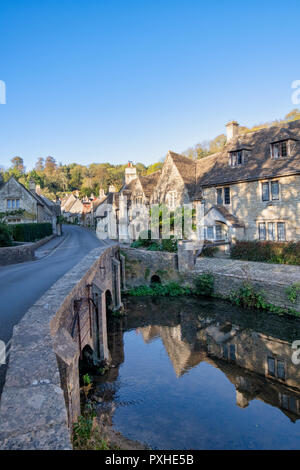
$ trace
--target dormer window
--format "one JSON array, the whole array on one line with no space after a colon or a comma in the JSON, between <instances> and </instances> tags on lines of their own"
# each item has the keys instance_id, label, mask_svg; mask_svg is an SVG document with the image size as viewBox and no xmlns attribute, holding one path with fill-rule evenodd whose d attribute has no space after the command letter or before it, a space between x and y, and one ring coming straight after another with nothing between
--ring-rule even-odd
<instances>
[{"instance_id":1,"label":"dormer window","mask_svg":"<svg viewBox=\"0 0 300 470\"><path fill-rule=\"evenodd\" d=\"M245 163L246 158L247 154L247 150L243 149L238 150L229 152L229 166L233 167L237 167Z\"/></svg>"},{"instance_id":2,"label":"dormer window","mask_svg":"<svg viewBox=\"0 0 300 470\"><path fill-rule=\"evenodd\" d=\"M293 153L295 149L296 141L297 140L289 139L285 139L287 140L282 140L277 142L271 143L271 158L274 159L290 157Z\"/></svg>"},{"instance_id":3,"label":"dormer window","mask_svg":"<svg viewBox=\"0 0 300 470\"><path fill-rule=\"evenodd\" d=\"M283 142L278 142L271 144L271 158L275 159L282 158L289 156L289 141L281 141Z\"/></svg>"}]
</instances>

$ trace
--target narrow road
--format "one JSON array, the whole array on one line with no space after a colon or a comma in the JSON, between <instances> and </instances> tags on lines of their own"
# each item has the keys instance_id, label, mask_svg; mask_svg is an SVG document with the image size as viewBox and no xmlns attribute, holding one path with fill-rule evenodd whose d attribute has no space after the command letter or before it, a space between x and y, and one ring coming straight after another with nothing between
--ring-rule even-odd
<instances>
[{"instance_id":1,"label":"narrow road","mask_svg":"<svg viewBox=\"0 0 300 470\"><path fill-rule=\"evenodd\" d=\"M37 254L40 258L39 260L23 263L0 267L0 339L7 344L12 336L13 326L18 323L28 309L61 277L81 260L91 250L106 243L99 240L96 235L89 231L80 227L67 225L63 227L63 232L65 237L61 244L57 246L57 239L51 241L39 249ZM0 365L0 395L2 390L5 377L6 369L6 365Z\"/></svg>"}]
</instances>

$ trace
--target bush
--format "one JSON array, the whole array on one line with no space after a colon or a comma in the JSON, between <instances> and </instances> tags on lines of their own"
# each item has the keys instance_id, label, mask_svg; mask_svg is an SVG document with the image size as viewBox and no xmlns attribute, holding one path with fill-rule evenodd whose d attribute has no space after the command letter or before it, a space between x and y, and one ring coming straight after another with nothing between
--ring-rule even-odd
<instances>
[{"instance_id":1,"label":"bush","mask_svg":"<svg viewBox=\"0 0 300 470\"><path fill-rule=\"evenodd\" d=\"M150 231L148 233L148 238L143 238L139 237L139 239L135 241L131 244L131 247L136 248L142 248L140 247L146 248L150 251L158 251L177 252L177 241L173 236L169 239L156 240L152 240Z\"/></svg>"},{"instance_id":2,"label":"bush","mask_svg":"<svg viewBox=\"0 0 300 470\"><path fill-rule=\"evenodd\" d=\"M214 276L208 273L204 273L196 278L194 282L196 295L203 296L211 297L213 295L214 289Z\"/></svg>"},{"instance_id":3,"label":"bush","mask_svg":"<svg viewBox=\"0 0 300 470\"><path fill-rule=\"evenodd\" d=\"M53 231L52 230L52 224L48 223L25 223L21 224L9 225L9 229L12 236L15 241L26 242L33 242L37 240L41 239L47 236L52 235Z\"/></svg>"},{"instance_id":4,"label":"bush","mask_svg":"<svg viewBox=\"0 0 300 470\"><path fill-rule=\"evenodd\" d=\"M258 309L266 309L266 304L264 300L262 292L256 292L251 284L246 283L237 290L238 291L233 291L230 296L231 302L241 307L249 309L253 308Z\"/></svg>"},{"instance_id":5,"label":"bush","mask_svg":"<svg viewBox=\"0 0 300 470\"><path fill-rule=\"evenodd\" d=\"M171 282L171 283L164 285L159 284L155 284L150 286L141 286L134 288L130 289L127 293L129 295L138 297L149 296L153 297L160 296L167 296L174 297L178 296L191 294L192 292L190 288L181 286L175 282Z\"/></svg>"},{"instance_id":6,"label":"bush","mask_svg":"<svg viewBox=\"0 0 300 470\"><path fill-rule=\"evenodd\" d=\"M271 242L249 241L239 241L231 248L231 258L236 259L251 261L265 262L281 264L300 265L300 242Z\"/></svg>"},{"instance_id":7,"label":"bush","mask_svg":"<svg viewBox=\"0 0 300 470\"><path fill-rule=\"evenodd\" d=\"M11 246L12 244L12 238L11 233L7 225L3 223L0 223L0 247Z\"/></svg>"}]
</instances>

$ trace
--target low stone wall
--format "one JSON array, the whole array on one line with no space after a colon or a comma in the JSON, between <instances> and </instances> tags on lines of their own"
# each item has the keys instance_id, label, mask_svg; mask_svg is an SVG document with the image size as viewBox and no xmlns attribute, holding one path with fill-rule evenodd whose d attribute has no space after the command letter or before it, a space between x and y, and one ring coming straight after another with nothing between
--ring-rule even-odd
<instances>
[{"instance_id":1,"label":"low stone wall","mask_svg":"<svg viewBox=\"0 0 300 470\"><path fill-rule=\"evenodd\" d=\"M90 295L86 286L93 286L99 294L99 311L106 308L101 293L105 295L106 289L112 290L112 269L118 249L118 245L114 244L94 249L76 266L52 286L27 312L19 324L14 327L10 353L9 365L0 405L0 449L66 449L72 449L70 431L73 423L80 413L80 397L78 363L81 350L87 344L93 346L94 339L90 333L83 339L80 347L73 337L71 332L74 321L74 301ZM85 310L90 309L85 305Z\"/></svg>"},{"instance_id":2,"label":"low stone wall","mask_svg":"<svg viewBox=\"0 0 300 470\"><path fill-rule=\"evenodd\" d=\"M37 248L45 244L54 238L57 235L51 235L44 238L34 243L26 243L26 244L9 247L0 247L0 266L4 266L6 265L20 263L34 260L34 253Z\"/></svg>"},{"instance_id":3,"label":"low stone wall","mask_svg":"<svg viewBox=\"0 0 300 470\"><path fill-rule=\"evenodd\" d=\"M177 254L175 253L149 251L141 249L129 248L122 248L121 251L125 258L126 270L126 288L150 284L152 275L159 276L162 282L169 282L178 280L178 267Z\"/></svg>"},{"instance_id":4,"label":"low stone wall","mask_svg":"<svg viewBox=\"0 0 300 470\"><path fill-rule=\"evenodd\" d=\"M177 254L149 251L131 248L123 248L126 264L126 287L132 287L150 284L151 275L159 275L163 283L175 281L187 286L193 286L195 278L204 273L210 273L214 276L215 294L228 298L231 292L238 289L246 282L252 283L256 291L262 291L267 302L285 308L290 308L300 312L300 298L294 303L289 301L286 291L288 287L295 283L300 283L300 266L274 265L265 263L245 262L236 260L209 258L198 258L195 266L189 255L193 252L187 251L186 263L181 263L185 270L178 271Z\"/></svg>"}]
</instances>

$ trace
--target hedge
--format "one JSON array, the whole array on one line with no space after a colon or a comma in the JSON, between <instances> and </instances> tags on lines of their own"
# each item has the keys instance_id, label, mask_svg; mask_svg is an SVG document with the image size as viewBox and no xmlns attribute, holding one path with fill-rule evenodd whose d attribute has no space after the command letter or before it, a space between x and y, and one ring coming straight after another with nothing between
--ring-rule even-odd
<instances>
[{"instance_id":1,"label":"hedge","mask_svg":"<svg viewBox=\"0 0 300 470\"><path fill-rule=\"evenodd\" d=\"M246 241L237 241L235 245L231 249L231 258L250 261L265 262L281 264L300 265L300 242L276 242Z\"/></svg>"},{"instance_id":2,"label":"hedge","mask_svg":"<svg viewBox=\"0 0 300 470\"><path fill-rule=\"evenodd\" d=\"M12 234L14 241L27 242L33 242L53 234L52 227L52 223L25 223L23 224L11 224L8 226Z\"/></svg>"}]
</instances>

